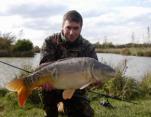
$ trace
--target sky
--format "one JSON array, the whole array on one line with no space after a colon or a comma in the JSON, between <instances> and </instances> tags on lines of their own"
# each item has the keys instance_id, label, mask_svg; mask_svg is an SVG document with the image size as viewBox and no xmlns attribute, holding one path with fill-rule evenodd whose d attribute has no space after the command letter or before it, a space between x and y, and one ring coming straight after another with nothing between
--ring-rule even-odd
<instances>
[{"instance_id":1,"label":"sky","mask_svg":"<svg viewBox=\"0 0 151 117\"><path fill-rule=\"evenodd\" d=\"M10 32L15 35L16 35L17 39L30 39L36 47L37 44L40 48L41 47L45 38L50 35L61 31L63 14L70 10L77 10L83 17L84 24L83 25L81 35L92 43L96 43L97 42L101 43L106 42L111 42L114 44L122 44L134 42L139 43L149 42L151 33L151 0L0 0L0 32L1 34Z\"/></svg>"}]
</instances>

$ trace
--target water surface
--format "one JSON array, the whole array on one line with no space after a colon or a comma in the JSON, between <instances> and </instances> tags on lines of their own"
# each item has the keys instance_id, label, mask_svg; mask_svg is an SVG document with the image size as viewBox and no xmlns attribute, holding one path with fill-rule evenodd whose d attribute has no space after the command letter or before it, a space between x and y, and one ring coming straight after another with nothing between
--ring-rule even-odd
<instances>
[{"instance_id":1,"label":"water surface","mask_svg":"<svg viewBox=\"0 0 151 117\"><path fill-rule=\"evenodd\" d=\"M109 65L113 66L115 69L118 66L122 65L125 60L127 60L127 69L125 75L126 75L137 80L141 80L145 73L146 74L147 72L151 72L151 57L142 57L130 56L126 56L115 54L98 53L97 55L100 61ZM21 57L23 58L15 57L1 57L0 60L13 65L23 68L23 66L27 66L30 65L35 68L38 67L40 58L40 56L41 55L37 54L33 57ZM17 76L20 72L20 70L11 67L4 64L0 63L0 87L4 87L5 84L9 81Z\"/></svg>"}]
</instances>

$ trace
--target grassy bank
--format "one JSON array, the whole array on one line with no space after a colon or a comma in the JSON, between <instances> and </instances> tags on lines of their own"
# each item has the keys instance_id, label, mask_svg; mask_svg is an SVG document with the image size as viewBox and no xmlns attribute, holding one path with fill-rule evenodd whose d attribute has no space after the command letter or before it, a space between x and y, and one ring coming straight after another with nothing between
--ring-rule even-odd
<instances>
[{"instance_id":1,"label":"grassy bank","mask_svg":"<svg viewBox=\"0 0 151 117\"><path fill-rule=\"evenodd\" d=\"M44 115L44 113L42 109L41 108L40 104L38 105L33 104L29 101L27 101L26 106L24 108L20 108L18 104L17 95L14 93L6 91L5 95L3 92L6 90L3 89L1 90L0 91L0 96L1 94L0 99L0 117L43 117Z\"/></svg>"},{"instance_id":2,"label":"grassy bank","mask_svg":"<svg viewBox=\"0 0 151 117\"><path fill-rule=\"evenodd\" d=\"M113 100L110 99L109 101L111 102L114 107L114 109L106 108L100 105L100 101L105 100L102 98L98 98L92 101L91 100L91 104L93 108L95 111L95 117L150 117L151 115L151 102L150 98L145 98L135 100L133 100L139 104L133 104L125 102ZM23 108L19 108L17 100L16 95L15 93L9 93L9 92L5 95L0 97L0 117L44 117L44 112L41 105L40 104L38 105L33 104L28 101L26 104L27 105ZM61 117L61 115L59 116Z\"/></svg>"},{"instance_id":3,"label":"grassy bank","mask_svg":"<svg viewBox=\"0 0 151 117\"><path fill-rule=\"evenodd\" d=\"M151 47L146 47L148 48L142 47L137 48L139 47L131 47L129 48L98 48L97 47L96 52L101 53L112 53L125 55L140 56L144 56L151 57Z\"/></svg>"},{"instance_id":4,"label":"grassy bank","mask_svg":"<svg viewBox=\"0 0 151 117\"><path fill-rule=\"evenodd\" d=\"M114 106L114 109L111 109L100 106L98 102L100 101L98 100L97 100L92 103L92 107L94 108L95 112L95 117L150 117L151 115L151 108L150 103L151 105L151 100L149 99L141 99L137 100L134 100L139 104L132 104L124 102L118 101L111 100L113 101L111 101L113 106Z\"/></svg>"}]
</instances>

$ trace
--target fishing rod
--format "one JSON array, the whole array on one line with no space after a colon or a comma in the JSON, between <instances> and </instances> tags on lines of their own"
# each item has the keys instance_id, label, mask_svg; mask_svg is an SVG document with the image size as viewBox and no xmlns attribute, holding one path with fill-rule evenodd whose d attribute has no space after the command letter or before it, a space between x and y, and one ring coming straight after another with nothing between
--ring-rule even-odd
<instances>
[{"instance_id":1,"label":"fishing rod","mask_svg":"<svg viewBox=\"0 0 151 117\"><path fill-rule=\"evenodd\" d=\"M123 101L134 104L138 104L136 102L132 102L127 100L122 99L116 96L112 96L100 93L95 92L91 90L89 90L87 91L98 95L102 97L109 98L121 101Z\"/></svg>"},{"instance_id":2,"label":"fishing rod","mask_svg":"<svg viewBox=\"0 0 151 117\"><path fill-rule=\"evenodd\" d=\"M33 73L31 72L26 70L13 65L7 63L2 61L0 61L0 63L3 63L4 64L12 67L23 71L29 73Z\"/></svg>"}]
</instances>

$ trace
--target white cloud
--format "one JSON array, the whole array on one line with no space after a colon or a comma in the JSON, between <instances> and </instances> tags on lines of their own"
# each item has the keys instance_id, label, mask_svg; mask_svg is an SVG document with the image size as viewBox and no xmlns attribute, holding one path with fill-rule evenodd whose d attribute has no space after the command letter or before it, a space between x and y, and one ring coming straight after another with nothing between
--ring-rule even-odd
<instances>
[{"instance_id":1,"label":"white cloud","mask_svg":"<svg viewBox=\"0 0 151 117\"><path fill-rule=\"evenodd\" d=\"M4 16L6 17L1 17L0 20L1 18L0 25L0 29L3 31L10 31L11 33L11 31L16 29L22 26L23 22L22 23L23 19L19 16Z\"/></svg>"},{"instance_id":2,"label":"white cloud","mask_svg":"<svg viewBox=\"0 0 151 117\"><path fill-rule=\"evenodd\" d=\"M117 0L111 1L113 0L94 0L96 1L88 0L66 0L62 1L58 0L16 0L14 1L6 0L1 2L0 7L0 20L1 18L0 27L0 31L5 32L13 32L18 35L21 30L23 30L22 37L25 38L31 39L35 45L41 46L45 37L49 34L60 31L62 22L62 17L65 12L72 9L78 10L82 15L84 19L84 26L82 32L83 36L87 38L91 42L96 42L98 41L103 42L105 37L107 37L107 40L116 43L126 43L131 42L131 35L134 31L136 36L137 42L144 39L142 35L146 35L145 33L146 27L150 25L151 17L151 8L149 4L151 1L149 0L135 0L131 1Z\"/></svg>"},{"instance_id":3,"label":"white cloud","mask_svg":"<svg viewBox=\"0 0 151 117\"><path fill-rule=\"evenodd\" d=\"M119 12L119 16L121 16L123 18L131 18L139 16L145 14L151 13L151 8L138 7L132 6L134 7L130 6L132 7L118 7L117 9Z\"/></svg>"}]
</instances>

